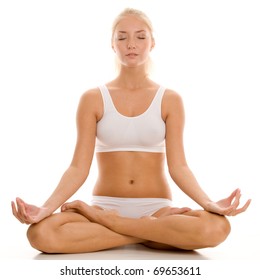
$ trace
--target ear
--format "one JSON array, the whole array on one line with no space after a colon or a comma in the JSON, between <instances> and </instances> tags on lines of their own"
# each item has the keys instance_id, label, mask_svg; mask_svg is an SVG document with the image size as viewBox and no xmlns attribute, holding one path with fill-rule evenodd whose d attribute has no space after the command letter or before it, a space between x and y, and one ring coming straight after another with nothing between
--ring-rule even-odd
<instances>
[{"instance_id":1,"label":"ear","mask_svg":"<svg viewBox=\"0 0 260 280\"><path fill-rule=\"evenodd\" d=\"M111 47L114 52L116 52L116 50L115 50L113 42L111 42Z\"/></svg>"},{"instance_id":2,"label":"ear","mask_svg":"<svg viewBox=\"0 0 260 280\"><path fill-rule=\"evenodd\" d=\"M153 38L150 50L151 52L155 46L155 40Z\"/></svg>"}]
</instances>

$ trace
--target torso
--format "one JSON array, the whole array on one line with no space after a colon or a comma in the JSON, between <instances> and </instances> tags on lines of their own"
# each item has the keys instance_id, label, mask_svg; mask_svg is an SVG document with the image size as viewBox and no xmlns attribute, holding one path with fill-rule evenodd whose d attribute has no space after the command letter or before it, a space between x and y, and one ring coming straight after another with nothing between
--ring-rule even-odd
<instances>
[{"instance_id":1,"label":"torso","mask_svg":"<svg viewBox=\"0 0 260 280\"><path fill-rule=\"evenodd\" d=\"M95 195L121 197L154 197L171 199L171 194L165 175L164 169L165 155L161 153L133 152L111 152L107 153L96 153L98 163L99 175L93 193Z\"/></svg>"},{"instance_id":2,"label":"torso","mask_svg":"<svg viewBox=\"0 0 260 280\"><path fill-rule=\"evenodd\" d=\"M171 192L165 176L165 153L138 152L118 151L116 152L106 152L96 153L99 173L98 178L93 191L93 195L120 197L154 197L171 199ZM124 96L118 94L118 88L108 84L107 86L111 94L116 109L123 115L130 117L141 115L149 106L159 86L156 84L152 84L149 88L142 90L124 91ZM97 114L97 120L101 119L103 115L103 108L102 99L99 98L100 102L99 111ZM162 119L166 118L162 104ZM138 104L138 106L134 106L134 104Z\"/></svg>"}]
</instances>

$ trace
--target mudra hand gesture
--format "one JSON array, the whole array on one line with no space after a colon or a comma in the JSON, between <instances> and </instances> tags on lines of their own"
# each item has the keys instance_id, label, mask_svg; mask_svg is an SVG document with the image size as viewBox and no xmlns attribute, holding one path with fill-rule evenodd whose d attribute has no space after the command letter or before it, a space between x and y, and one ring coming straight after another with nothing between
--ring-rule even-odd
<instances>
[{"instance_id":1,"label":"mudra hand gesture","mask_svg":"<svg viewBox=\"0 0 260 280\"><path fill-rule=\"evenodd\" d=\"M243 207L239 208L238 208L240 204L241 193L240 189L237 189L231 193L231 195L224 199L222 199L216 202L212 202L208 203L205 209L205 210L221 215L231 216L235 216L243 212L247 209L251 202L251 199L247 200Z\"/></svg>"}]
</instances>

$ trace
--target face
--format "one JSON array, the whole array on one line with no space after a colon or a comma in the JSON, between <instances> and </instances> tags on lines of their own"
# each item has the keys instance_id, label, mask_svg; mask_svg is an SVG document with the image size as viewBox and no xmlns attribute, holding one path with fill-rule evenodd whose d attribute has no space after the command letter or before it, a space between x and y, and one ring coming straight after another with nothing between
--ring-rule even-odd
<instances>
[{"instance_id":1,"label":"face","mask_svg":"<svg viewBox=\"0 0 260 280\"><path fill-rule=\"evenodd\" d=\"M148 27L145 22L134 16L126 16L117 24L112 41L112 47L118 57L121 64L130 67L135 67L143 64L147 61L150 52L154 46L154 41L152 37L151 33Z\"/></svg>"}]
</instances>

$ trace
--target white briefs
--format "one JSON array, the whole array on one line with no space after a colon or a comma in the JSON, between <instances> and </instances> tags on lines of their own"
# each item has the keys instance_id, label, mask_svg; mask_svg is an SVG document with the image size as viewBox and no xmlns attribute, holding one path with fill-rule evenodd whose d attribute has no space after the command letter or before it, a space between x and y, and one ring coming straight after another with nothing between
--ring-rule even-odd
<instances>
[{"instance_id":1,"label":"white briefs","mask_svg":"<svg viewBox=\"0 0 260 280\"><path fill-rule=\"evenodd\" d=\"M167 207L172 207L172 201L168 199L160 198L124 198L120 197L98 196L92 196L91 204L98 206L106 210L116 210L120 215L124 217L135 218L140 218L146 216L150 216L162 208Z\"/></svg>"}]
</instances>

